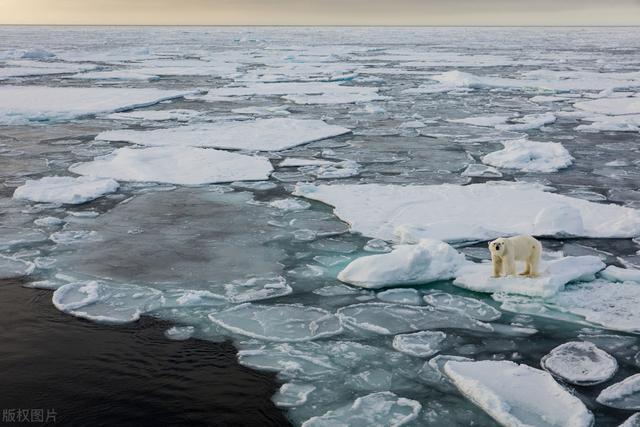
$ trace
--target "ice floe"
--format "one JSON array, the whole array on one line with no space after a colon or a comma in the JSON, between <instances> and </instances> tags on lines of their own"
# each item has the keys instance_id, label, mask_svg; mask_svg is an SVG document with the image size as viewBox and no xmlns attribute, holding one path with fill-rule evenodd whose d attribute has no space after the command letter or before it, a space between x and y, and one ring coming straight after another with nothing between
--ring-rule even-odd
<instances>
[{"instance_id":1,"label":"ice floe","mask_svg":"<svg viewBox=\"0 0 640 427\"><path fill-rule=\"evenodd\" d=\"M552 113L545 113L541 114L537 114L527 115L511 119L511 123L500 124L495 126L497 130L514 131L524 131L538 129L546 125L554 123L556 120L556 116Z\"/></svg>"},{"instance_id":2,"label":"ice floe","mask_svg":"<svg viewBox=\"0 0 640 427\"><path fill-rule=\"evenodd\" d=\"M355 328L383 335L393 335L424 330L453 328L480 331L492 331L491 326L476 320L457 311L453 311L432 306L418 306L382 303L363 303L340 308L337 312L338 317L343 325L348 328Z\"/></svg>"},{"instance_id":3,"label":"ice floe","mask_svg":"<svg viewBox=\"0 0 640 427\"><path fill-rule=\"evenodd\" d=\"M503 168L517 169L524 172L554 172L572 165L573 158L561 143L545 142L539 142L522 139L522 140L503 141L504 149L490 153L482 157L483 163L493 166Z\"/></svg>"},{"instance_id":4,"label":"ice floe","mask_svg":"<svg viewBox=\"0 0 640 427\"><path fill-rule=\"evenodd\" d=\"M490 263L469 264L460 270L453 284L460 287L477 292L485 292L490 293L503 292L531 296L548 297L558 293L568 283L581 280L592 280L595 274L604 268L605 264L597 256L581 256L577 257L569 257L541 262L539 276L534 278L519 276L492 277L492 267Z\"/></svg>"},{"instance_id":5,"label":"ice floe","mask_svg":"<svg viewBox=\"0 0 640 427\"><path fill-rule=\"evenodd\" d=\"M306 403L308 396L316 389L315 385L299 383L285 383L280 388L278 392L272 398L277 407L295 407Z\"/></svg>"},{"instance_id":6,"label":"ice floe","mask_svg":"<svg viewBox=\"0 0 640 427\"><path fill-rule=\"evenodd\" d=\"M35 267L33 263L26 261L18 259L11 258L0 254L0 280L9 279L13 279L22 277L30 275L34 271Z\"/></svg>"},{"instance_id":7,"label":"ice floe","mask_svg":"<svg viewBox=\"0 0 640 427\"><path fill-rule=\"evenodd\" d=\"M594 420L592 414L581 401L563 388L546 372L525 365L521 365L508 361L448 361L444 366L444 371L461 393L481 408L502 425L509 426L525 426L588 427L592 425Z\"/></svg>"},{"instance_id":8,"label":"ice floe","mask_svg":"<svg viewBox=\"0 0 640 427\"><path fill-rule=\"evenodd\" d=\"M481 164L469 164L466 169L462 172L462 176L472 177L493 178L498 178L503 176L501 172L494 167L488 166Z\"/></svg>"},{"instance_id":9,"label":"ice floe","mask_svg":"<svg viewBox=\"0 0 640 427\"><path fill-rule=\"evenodd\" d=\"M615 408L631 410L636 410L640 409L640 374L635 374L625 379L606 388L598 395L597 400L601 404Z\"/></svg>"},{"instance_id":10,"label":"ice floe","mask_svg":"<svg viewBox=\"0 0 640 427\"><path fill-rule=\"evenodd\" d=\"M445 333L438 331L422 331L416 333L396 335L393 340L392 344L394 349L398 351L412 356L424 358L430 357L438 353L444 347L443 343L447 337Z\"/></svg>"},{"instance_id":11,"label":"ice floe","mask_svg":"<svg viewBox=\"0 0 640 427\"><path fill-rule=\"evenodd\" d=\"M492 127L503 124L506 124L508 120L513 116L511 115L492 115L488 116L482 116L472 117L461 119L451 119L447 121L455 123L460 123L483 127Z\"/></svg>"},{"instance_id":12,"label":"ice floe","mask_svg":"<svg viewBox=\"0 0 640 427\"><path fill-rule=\"evenodd\" d=\"M415 419L422 408L421 404L417 401L400 397L391 392L378 392L357 398L352 403L328 412L321 416L314 417L302 423L302 427L368 426L381 425L392 427L399 427Z\"/></svg>"},{"instance_id":13,"label":"ice floe","mask_svg":"<svg viewBox=\"0 0 640 427\"><path fill-rule=\"evenodd\" d=\"M370 237L391 241L406 241L414 243L425 237L445 241L488 240L501 236L518 234L629 238L640 234L640 211L611 204L600 204L547 192L537 185L524 183L488 183L462 186L448 184L423 186L417 185L404 186L398 185L366 184L320 185L298 184L294 194L335 206L334 212L338 217L350 224L351 231Z\"/></svg>"},{"instance_id":14,"label":"ice floe","mask_svg":"<svg viewBox=\"0 0 640 427\"><path fill-rule=\"evenodd\" d=\"M398 245L389 253L361 257L353 261L338 274L338 279L346 283L366 288L373 289L397 285L413 285L454 278L457 271L465 262L465 257L449 245L440 241L429 239L424 239L415 245Z\"/></svg>"},{"instance_id":15,"label":"ice floe","mask_svg":"<svg viewBox=\"0 0 640 427\"><path fill-rule=\"evenodd\" d=\"M628 115L611 116L601 115L594 115L581 118L582 121L591 123L588 124L582 124L574 128L578 131L583 132L640 132L640 114L630 114Z\"/></svg>"},{"instance_id":16,"label":"ice floe","mask_svg":"<svg viewBox=\"0 0 640 427\"><path fill-rule=\"evenodd\" d=\"M464 297L443 292L432 292L424 296L424 301L429 304L438 307L460 312L465 315L479 320L488 322L496 320L501 317L500 311L489 305L477 299L468 297Z\"/></svg>"},{"instance_id":17,"label":"ice floe","mask_svg":"<svg viewBox=\"0 0 640 427\"><path fill-rule=\"evenodd\" d=\"M555 348L548 354L543 357L541 361L541 366L555 376L560 378L572 384L585 386L599 384L608 380L616 373L618 366L616 359L590 342L568 342Z\"/></svg>"},{"instance_id":18,"label":"ice floe","mask_svg":"<svg viewBox=\"0 0 640 427\"><path fill-rule=\"evenodd\" d=\"M623 423L618 427L640 427L640 413L636 413L630 417Z\"/></svg>"},{"instance_id":19,"label":"ice floe","mask_svg":"<svg viewBox=\"0 0 640 427\"><path fill-rule=\"evenodd\" d=\"M55 307L61 311L74 316L100 323L119 324L137 321L141 315L160 304L161 292L153 289L134 285L108 284L96 281L70 283L59 287L53 294L52 300Z\"/></svg>"},{"instance_id":20,"label":"ice floe","mask_svg":"<svg viewBox=\"0 0 640 427\"><path fill-rule=\"evenodd\" d=\"M267 158L250 156L218 150L176 146L178 147L156 147L141 149L121 148L106 156L99 157L90 162L72 165L69 170L77 174L96 177L110 178L120 181L155 182L186 185L195 185L242 180L254 181L267 179L273 168Z\"/></svg>"},{"instance_id":21,"label":"ice floe","mask_svg":"<svg viewBox=\"0 0 640 427\"><path fill-rule=\"evenodd\" d=\"M628 97L626 98L603 98L586 101L576 102L573 106L579 109L585 111L598 114L613 115L613 116L622 115L640 114L640 97Z\"/></svg>"},{"instance_id":22,"label":"ice floe","mask_svg":"<svg viewBox=\"0 0 640 427\"><path fill-rule=\"evenodd\" d=\"M51 203L80 204L96 199L106 194L115 192L119 186L117 182L109 178L53 176L55 177L46 177L36 180L28 180L14 191L13 197L16 199L28 200L36 202Z\"/></svg>"},{"instance_id":23,"label":"ice floe","mask_svg":"<svg viewBox=\"0 0 640 427\"><path fill-rule=\"evenodd\" d=\"M640 283L640 270L628 268L621 268L616 266L610 265L604 270L600 272L600 276L605 279L616 282L622 282L631 281Z\"/></svg>"},{"instance_id":24,"label":"ice floe","mask_svg":"<svg viewBox=\"0 0 640 427\"><path fill-rule=\"evenodd\" d=\"M278 164L281 167L294 167L317 166L327 166L335 163L327 160L317 159L291 158L287 158Z\"/></svg>"},{"instance_id":25,"label":"ice floe","mask_svg":"<svg viewBox=\"0 0 640 427\"><path fill-rule=\"evenodd\" d=\"M386 302L401 304L416 305L422 305L422 299L420 293L416 289L408 288L395 288L376 293L376 297L380 300Z\"/></svg>"},{"instance_id":26,"label":"ice floe","mask_svg":"<svg viewBox=\"0 0 640 427\"><path fill-rule=\"evenodd\" d=\"M229 331L237 334L268 341L287 342L307 341L338 334L343 330L336 316L322 309L297 305L258 305L246 303L224 311L210 314L209 319L216 324Z\"/></svg>"},{"instance_id":27,"label":"ice floe","mask_svg":"<svg viewBox=\"0 0 640 427\"><path fill-rule=\"evenodd\" d=\"M173 326L165 331L164 335L170 340L181 341L186 340L192 337L196 329L192 326Z\"/></svg>"},{"instance_id":28,"label":"ice floe","mask_svg":"<svg viewBox=\"0 0 640 427\"><path fill-rule=\"evenodd\" d=\"M529 314L584 324L596 325L612 330L631 332L640 332L640 312L636 309L640 303L640 287L636 282L615 283L602 280L596 280L591 282L584 282L567 285L563 291L545 299L531 298L503 293L494 294L493 298L501 303L501 309L514 312Z\"/></svg>"},{"instance_id":29,"label":"ice floe","mask_svg":"<svg viewBox=\"0 0 640 427\"><path fill-rule=\"evenodd\" d=\"M187 122L195 118L202 116L201 112L195 110L183 109L173 109L171 110L145 110L135 111L116 113L112 113L106 116L108 119L128 121L170 121Z\"/></svg>"},{"instance_id":30,"label":"ice floe","mask_svg":"<svg viewBox=\"0 0 640 427\"><path fill-rule=\"evenodd\" d=\"M213 123L144 131L132 130L117 130L103 132L97 135L96 140L109 141L124 141L140 145L155 146L184 146L207 147L236 150L278 151L315 141L349 133L349 129L340 126L330 125L321 120L312 120L281 118L273 118L248 121L240 121Z\"/></svg>"},{"instance_id":31,"label":"ice floe","mask_svg":"<svg viewBox=\"0 0 640 427\"><path fill-rule=\"evenodd\" d=\"M62 121L95 114L122 111L155 104L159 102L182 97L193 92L174 90L164 90L149 88L142 89L134 88L87 88L65 87L27 86L1 86L0 91L0 124L25 124L31 122L54 121Z\"/></svg>"}]
</instances>

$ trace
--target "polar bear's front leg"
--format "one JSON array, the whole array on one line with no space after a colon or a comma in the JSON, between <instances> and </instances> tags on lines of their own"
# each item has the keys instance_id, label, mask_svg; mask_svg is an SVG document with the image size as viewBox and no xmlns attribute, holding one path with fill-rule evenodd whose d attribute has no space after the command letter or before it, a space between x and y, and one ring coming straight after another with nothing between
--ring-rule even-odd
<instances>
[{"instance_id":1,"label":"polar bear's front leg","mask_svg":"<svg viewBox=\"0 0 640 427\"><path fill-rule=\"evenodd\" d=\"M502 270L503 265L502 258L496 255L492 254L493 275L494 278L500 277Z\"/></svg>"}]
</instances>

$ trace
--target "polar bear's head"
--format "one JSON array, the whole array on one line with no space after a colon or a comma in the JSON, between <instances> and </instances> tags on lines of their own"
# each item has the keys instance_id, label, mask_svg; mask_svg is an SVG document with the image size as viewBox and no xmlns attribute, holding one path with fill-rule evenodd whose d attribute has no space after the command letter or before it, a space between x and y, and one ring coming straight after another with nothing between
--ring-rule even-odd
<instances>
[{"instance_id":1,"label":"polar bear's head","mask_svg":"<svg viewBox=\"0 0 640 427\"><path fill-rule=\"evenodd\" d=\"M500 256L504 255L506 248L507 243L505 238L499 238L489 243L489 249L491 253Z\"/></svg>"}]
</instances>

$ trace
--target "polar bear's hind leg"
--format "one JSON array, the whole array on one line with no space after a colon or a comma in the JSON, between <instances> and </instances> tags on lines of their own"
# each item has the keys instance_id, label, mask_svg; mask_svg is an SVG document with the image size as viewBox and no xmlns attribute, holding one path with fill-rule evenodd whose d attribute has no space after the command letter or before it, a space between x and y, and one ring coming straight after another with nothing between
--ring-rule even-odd
<instances>
[{"instance_id":1,"label":"polar bear's hind leg","mask_svg":"<svg viewBox=\"0 0 640 427\"><path fill-rule=\"evenodd\" d=\"M528 270L528 277L538 277L538 269L541 257L542 247L540 243L536 241L534 245L533 244L533 249L529 259L527 263Z\"/></svg>"}]
</instances>

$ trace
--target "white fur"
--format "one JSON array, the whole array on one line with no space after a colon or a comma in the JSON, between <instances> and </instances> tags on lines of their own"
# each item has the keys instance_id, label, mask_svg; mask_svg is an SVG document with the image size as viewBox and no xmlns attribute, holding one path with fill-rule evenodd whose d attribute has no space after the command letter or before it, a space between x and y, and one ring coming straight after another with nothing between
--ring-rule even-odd
<instances>
[{"instance_id":1,"label":"white fur","mask_svg":"<svg viewBox=\"0 0 640 427\"><path fill-rule=\"evenodd\" d=\"M542 246L540 242L531 236L525 235L521 235L507 238L499 238L489 243L489 248L491 255L493 266L493 277L499 277L504 273L505 276L510 275L516 275L516 261L524 261L526 266L524 271L520 275L531 277L536 277L538 274L538 268L542 251Z\"/></svg>"}]
</instances>

